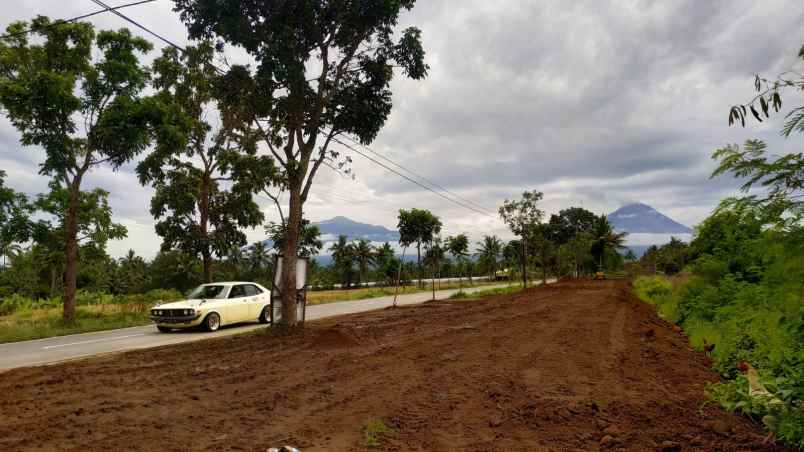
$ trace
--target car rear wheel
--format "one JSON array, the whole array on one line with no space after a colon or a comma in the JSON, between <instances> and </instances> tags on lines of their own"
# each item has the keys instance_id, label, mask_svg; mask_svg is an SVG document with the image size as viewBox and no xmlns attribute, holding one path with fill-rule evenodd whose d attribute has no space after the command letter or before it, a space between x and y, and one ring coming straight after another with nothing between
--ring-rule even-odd
<instances>
[{"instance_id":1,"label":"car rear wheel","mask_svg":"<svg viewBox=\"0 0 804 452\"><path fill-rule=\"evenodd\" d=\"M172 329L168 327L162 326L157 326L158 331L164 333L168 333L172 331Z\"/></svg>"},{"instance_id":2,"label":"car rear wheel","mask_svg":"<svg viewBox=\"0 0 804 452\"><path fill-rule=\"evenodd\" d=\"M203 328L207 331L213 332L218 330L220 326L220 316L216 313L210 313L205 319L203 323Z\"/></svg>"},{"instance_id":3,"label":"car rear wheel","mask_svg":"<svg viewBox=\"0 0 804 452\"><path fill-rule=\"evenodd\" d=\"M270 319L270 305L266 305L263 309L258 319L260 323L265 324L269 323Z\"/></svg>"}]
</instances>

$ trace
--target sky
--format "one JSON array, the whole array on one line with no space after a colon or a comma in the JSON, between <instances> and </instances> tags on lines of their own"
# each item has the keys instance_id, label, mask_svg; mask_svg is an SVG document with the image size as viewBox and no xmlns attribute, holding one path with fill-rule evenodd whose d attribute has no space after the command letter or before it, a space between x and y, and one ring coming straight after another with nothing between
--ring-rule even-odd
<instances>
[{"instance_id":1,"label":"sky","mask_svg":"<svg viewBox=\"0 0 804 452\"><path fill-rule=\"evenodd\" d=\"M757 73L770 77L792 68L804 72L804 62L796 57L804 41L804 2L797 0L652 1L648 0L577 1L475 0L422 1L401 19L400 27L420 27L431 73L424 81L411 81L399 76L393 81L394 107L388 122L370 148L486 209L489 216L450 203L354 154L353 180L327 170L318 176L304 212L314 222L342 215L358 221L395 228L399 208L426 208L442 218L445 235L466 232L475 241L485 234L510 235L494 213L505 199L518 198L524 189L544 191L543 209L549 214L570 206L582 206L597 213L609 213L627 203L642 202L691 227L705 219L721 199L735 194L740 182L728 177L709 179L715 164L710 157L717 148L751 138L765 139L775 154L795 151L798 138L781 138L782 113L761 124L750 121L746 127L728 127L728 108L753 98L753 76ZM116 221L128 227L129 237L109 244L109 253L117 257L132 249L148 258L156 254L160 244L148 206L153 190L138 183L131 163L117 172L102 167L89 174L85 188L101 187L109 191ZM20 146L18 133L0 113L0 169L7 171L7 185L31 195L47 190L47 177L37 175L44 151ZM67 19L99 9L91 0L5 0L0 26L40 14ZM123 9L125 14L179 44L187 44L186 30L168 0ZM88 19L100 29L131 26L112 14L102 14ZM268 198L257 198L268 219L279 218ZM246 61L242 51L229 48L227 56L233 61ZM263 229L247 230L250 242L265 238ZM785 108L804 102L804 96L787 95ZM165 45L139 30L131 29L153 42L157 50ZM116 6L130 1L107 1Z\"/></svg>"}]
</instances>

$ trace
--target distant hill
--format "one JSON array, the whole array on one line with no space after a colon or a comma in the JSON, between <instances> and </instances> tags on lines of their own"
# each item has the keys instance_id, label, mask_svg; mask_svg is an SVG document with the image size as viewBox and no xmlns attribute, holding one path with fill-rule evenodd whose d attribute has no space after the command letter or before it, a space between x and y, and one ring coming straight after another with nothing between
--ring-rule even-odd
<instances>
[{"instance_id":1,"label":"distant hill","mask_svg":"<svg viewBox=\"0 0 804 452\"><path fill-rule=\"evenodd\" d=\"M328 241L337 240L338 235L346 235L350 240L365 239L375 242L395 242L399 240L399 233L381 226L357 222L348 218L341 216L328 220L312 223L320 229L323 241Z\"/></svg>"},{"instance_id":2,"label":"distant hill","mask_svg":"<svg viewBox=\"0 0 804 452\"><path fill-rule=\"evenodd\" d=\"M692 229L664 215L648 205L640 203L635 203L624 206L607 216L615 230L632 234L692 234Z\"/></svg>"},{"instance_id":3,"label":"distant hill","mask_svg":"<svg viewBox=\"0 0 804 452\"><path fill-rule=\"evenodd\" d=\"M331 243L337 241L339 235L346 235L349 241L360 239L365 239L373 242L380 243L389 242L394 246L399 239L399 233L381 226L361 223L342 216L340 216L312 224L318 227L321 233L320 239L324 244L319 255L315 256L315 260L322 265L329 265L332 260L329 249ZM263 243L269 248L273 246L272 241L266 239ZM410 260L410 255L407 255L406 260Z\"/></svg>"}]
</instances>

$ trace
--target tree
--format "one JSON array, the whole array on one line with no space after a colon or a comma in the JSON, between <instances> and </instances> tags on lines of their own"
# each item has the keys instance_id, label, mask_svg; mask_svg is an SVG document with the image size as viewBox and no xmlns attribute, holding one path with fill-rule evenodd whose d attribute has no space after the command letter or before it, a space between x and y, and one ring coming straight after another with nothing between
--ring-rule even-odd
<instances>
[{"instance_id":1,"label":"tree","mask_svg":"<svg viewBox=\"0 0 804 452\"><path fill-rule=\"evenodd\" d=\"M587 263L592 259L591 254L591 249L593 240L591 231L589 232L581 232L572 237L567 244L572 254L575 277L580 277L582 270L587 267Z\"/></svg>"},{"instance_id":2,"label":"tree","mask_svg":"<svg viewBox=\"0 0 804 452\"><path fill-rule=\"evenodd\" d=\"M603 258L607 250L616 250L624 248L625 239L628 234L624 232L616 233L605 214L598 217L595 223L592 235L592 241L591 252L598 262L600 271L603 267Z\"/></svg>"},{"instance_id":3,"label":"tree","mask_svg":"<svg viewBox=\"0 0 804 452\"><path fill-rule=\"evenodd\" d=\"M437 237L428 243L425 255L425 263L431 268L433 297L435 301L436 278L440 279L440 270L445 256L446 250L442 244L441 237Z\"/></svg>"},{"instance_id":4,"label":"tree","mask_svg":"<svg viewBox=\"0 0 804 452\"><path fill-rule=\"evenodd\" d=\"M151 288L155 289L168 287L173 288L185 293L200 284L203 278L202 270L196 257L184 254L180 251L164 251L158 253L149 266L149 279L151 283Z\"/></svg>"},{"instance_id":5,"label":"tree","mask_svg":"<svg viewBox=\"0 0 804 452\"><path fill-rule=\"evenodd\" d=\"M532 228L528 241L536 251L536 256L542 271L542 280L543 284L547 284L547 271L556 255L555 245L551 239L554 234L549 223L547 224L539 224Z\"/></svg>"},{"instance_id":6,"label":"tree","mask_svg":"<svg viewBox=\"0 0 804 452\"><path fill-rule=\"evenodd\" d=\"M135 251L132 248L124 257L119 259L118 264L118 270L116 280L117 293L132 294L145 292L148 285L148 265L142 257L136 255Z\"/></svg>"},{"instance_id":7,"label":"tree","mask_svg":"<svg viewBox=\"0 0 804 452\"><path fill-rule=\"evenodd\" d=\"M170 142L158 145L137 167L140 182L154 185L155 193L151 203L151 213L157 219L156 232L163 239L162 250L179 249L187 254L201 256L205 283L212 282L212 268L213 256L222 257L229 248L246 246L247 240L241 229L254 227L262 223L263 215L251 194L275 179L275 171L272 160L268 157L256 156L256 142L253 131L224 109L216 109L215 93L221 77L213 65L215 54L212 44L204 42L196 46L187 47L183 52L168 46L153 64L153 84L159 100L181 116L187 138L185 146L179 147ZM220 125L216 128L209 117L220 117Z\"/></svg>"},{"instance_id":8,"label":"tree","mask_svg":"<svg viewBox=\"0 0 804 452\"><path fill-rule=\"evenodd\" d=\"M551 215L549 222L553 237L555 243L561 245L568 243L572 238L583 232L591 232L598 217L593 213L580 207L570 207L572 208L563 209L557 214Z\"/></svg>"},{"instance_id":9,"label":"tree","mask_svg":"<svg viewBox=\"0 0 804 452\"><path fill-rule=\"evenodd\" d=\"M478 250L477 254L479 262L489 276L490 280L494 279L502 252L503 248L502 241L496 236L484 236L483 241L478 243Z\"/></svg>"},{"instance_id":10,"label":"tree","mask_svg":"<svg viewBox=\"0 0 804 452\"><path fill-rule=\"evenodd\" d=\"M318 255L323 245L320 239L320 229L316 226L311 224L309 220L302 219L297 249L297 254L299 257L308 258ZM273 248L278 252L283 252L286 248L287 228L283 224L271 222L266 228L266 232L269 236L273 244Z\"/></svg>"},{"instance_id":11,"label":"tree","mask_svg":"<svg viewBox=\"0 0 804 452\"><path fill-rule=\"evenodd\" d=\"M360 281L362 283L367 281L367 276L369 271L369 267L375 263L375 255L374 248L369 240L361 239L352 244L353 256L357 264Z\"/></svg>"},{"instance_id":12,"label":"tree","mask_svg":"<svg viewBox=\"0 0 804 452\"><path fill-rule=\"evenodd\" d=\"M712 157L720 162L711 177L729 173L744 182L741 188L746 193L758 186L763 188L762 194L727 199L719 208L728 209L737 205L758 207L766 222L781 225L799 224L804 217L804 153L790 153L785 155L769 157L766 144L760 140L747 140L742 150L737 144L728 145L715 151ZM757 121L762 122L763 118L769 118L771 109L778 113L782 107L782 93L786 90L800 91L804 89L804 75L794 71L788 71L778 75L774 80L756 75L754 81L755 97L746 104L732 106L729 112L729 125L739 122L745 126L749 111ZM788 139L793 132L804 133L804 104L790 110L786 116L787 120L781 132ZM804 45L797 56L804 61Z\"/></svg>"},{"instance_id":13,"label":"tree","mask_svg":"<svg viewBox=\"0 0 804 452\"><path fill-rule=\"evenodd\" d=\"M86 264L106 257L105 249L108 241L125 238L128 230L122 225L112 222L112 211L108 203L108 193L100 188L89 192L79 191L77 200L75 224L76 257ZM72 200L72 195L69 189L62 186L56 179L50 182L50 191L46 194L40 194L35 201L36 208L44 213L48 214L53 218L38 221L34 228L33 237L38 246L37 250L41 253L41 262L47 262L53 272L51 287L55 287L56 281L55 269L66 265L65 255L60 251L67 240L70 232L68 217ZM74 283L77 287L80 273L76 271ZM70 282L65 279L65 285Z\"/></svg>"},{"instance_id":14,"label":"tree","mask_svg":"<svg viewBox=\"0 0 804 452\"><path fill-rule=\"evenodd\" d=\"M523 276L523 287L527 288L528 236L535 227L540 224L544 214L542 210L538 209L537 205L543 198L543 193L534 190L523 192L522 199L517 201L512 201L506 200L499 210L499 213L502 219L513 233L521 238L521 243L522 251L521 256Z\"/></svg>"},{"instance_id":15,"label":"tree","mask_svg":"<svg viewBox=\"0 0 804 452\"><path fill-rule=\"evenodd\" d=\"M396 279L395 276L398 265L394 250L388 242L385 242L382 246L375 249L374 261L377 269L379 278L386 284L389 285Z\"/></svg>"},{"instance_id":16,"label":"tree","mask_svg":"<svg viewBox=\"0 0 804 452\"><path fill-rule=\"evenodd\" d=\"M428 74L419 29L405 29L394 39L400 11L413 9L416 0L381 0L366 2L269 0L244 3L240 0L175 0L176 7L192 38L218 37L232 44L241 46L258 61L255 70L242 66L233 66L225 76L225 91L220 97L230 112L258 128L260 138L281 167L282 179L289 196L282 295L283 322L291 326L296 325L295 270L303 208L318 170L325 161L338 159L340 155L329 147L342 134L354 135L364 145L372 142L389 116L392 100L390 86L395 67L400 67L404 75L417 81Z\"/></svg>"},{"instance_id":17,"label":"tree","mask_svg":"<svg viewBox=\"0 0 804 452\"><path fill-rule=\"evenodd\" d=\"M468 237L464 234L459 234L452 237L448 237L446 240L447 245L446 246L448 251L452 255L460 269L459 272L459 284L462 283L463 270L465 269L465 261L469 254L469 242Z\"/></svg>"},{"instance_id":18,"label":"tree","mask_svg":"<svg viewBox=\"0 0 804 452\"><path fill-rule=\"evenodd\" d=\"M422 245L430 244L441 231L442 224L439 218L427 210L413 208L410 210L399 210L399 218L398 227L400 235L400 242L405 248L415 243L417 251L417 267L419 270L419 285L421 286L423 274L423 269L421 263L421 251Z\"/></svg>"},{"instance_id":19,"label":"tree","mask_svg":"<svg viewBox=\"0 0 804 452\"><path fill-rule=\"evenodd\" d=\"M348 236L339 234L338 241L332 244L329 250L331 251L333 260L333 267L339 275L341 283L345 289L349 289L352 281L353 267L355 252L354 246L348 242Z\"/></svg>"},{"instance_id":20,"label":"tree","mask_svg":"<svg viewBox=\"0 0 804 452\"><path fill-rule=\"evenodd\" d=\"M151 44L125 30L95 32L89 23L52 22L46 17L39 16L30 23L31 33L21 33L30 27L26 22L17 22L7 27L7 34L0 38L0 101L8 117L21 134L21 143L25 146L38 146L44 149L45 159L40 168L40 173L49 176L64 189L67 196L63 211L66 267L65 272L64 321L71 323L74 319L79 246L78 241L82 182L91 169L107 163L115 170L147 147L150 138L149 125L157 122L158 111L150 101L140 96L149 79L148 70L139 63L140 55L151 50ZM30 34L43 38L37 45L29 41ZM97 48L98 59L93 59L93 47Z\"/></svg>"},{"instance_id":21,"label":"tree","mask_svg":"<svg viewBox=\"0 0 804 452\"><path fill-rule=\"evenodd\" d=\"M6 266L6 259L13 251L19 251L17 244L25 242L29 240L31 232L31 224L29 217L33 210L27 198L23 193L19 193L9 187L5 186L4 179L6 174L4 170L0 170L0 255L3 259L2 266L4 270Z\"/></svg>"}]
</instances>

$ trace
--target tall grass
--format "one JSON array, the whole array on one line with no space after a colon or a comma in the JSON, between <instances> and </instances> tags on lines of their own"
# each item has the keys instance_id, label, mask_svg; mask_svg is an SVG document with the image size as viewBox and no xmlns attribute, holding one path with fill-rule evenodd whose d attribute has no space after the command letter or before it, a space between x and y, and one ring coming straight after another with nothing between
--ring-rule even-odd
<instances>
[{"instance_id":1,"label":"tall grass","mask_svg":"<svg viewBox=\"0 0 804 452\"><path fill-rule=\"evenodd\" d=\"M63 305L61 298L34 300L15 295L0 300L0 343L20 341L72 334L105 330L149 324L148 311L154 304L179 300L182 296L181 292L169 290L156 290L144 294L115 296L82 291L78 291L75 321L67 325L62 321Z\"/></svg>"}]
</instances>

